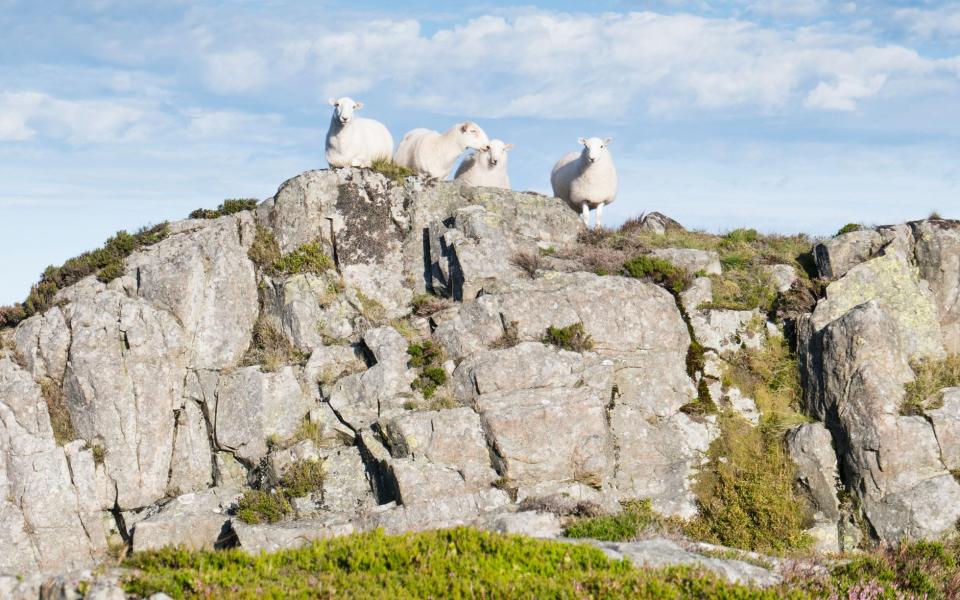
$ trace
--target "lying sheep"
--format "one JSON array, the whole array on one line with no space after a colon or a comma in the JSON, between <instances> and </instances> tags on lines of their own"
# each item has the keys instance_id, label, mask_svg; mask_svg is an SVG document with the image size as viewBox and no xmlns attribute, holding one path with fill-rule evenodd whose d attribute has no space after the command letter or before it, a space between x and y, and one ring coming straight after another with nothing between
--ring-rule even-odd
<instances>
[{"instance_id":1,"label":"lying sheep","mask_svg":"<svg viewBox=\"0 0 960 600\"><path fill-rule=\"evenodd\" d=\"M477 124L468 121L456 125L444 133L421 128L415 129L407 133L401 141L397 149L394 160L399 165L410 169L418 174L440 179L447 178L460 155L467 149L481 150L487 148L489 141L487 135Z\"/></svg>"},{"instance_id":2,"label":"lying sheep","mask_svg":"<svg viewBox=\"0 0 960 600\"><path fill-rule=\"evenodd\" d=\"M614 201L618 188L618 180L612 157L607 147L612 139L579 138L579 143L585 146L582 151L568 153L556 163L551 174L551 182L555 196L564 200L574 209L581 212L584 224L589 226L589 209L596 208L596 229L602 228L602 207Z\"/></svg>"},{"instance_id":3,"label":"lying sheep","mask_svg":"<svg viewBox=\"0 0 960 600\"><path fill-rule=\"evenodd\" d=\"M376 159L389 159L393 149L393 138L385 126L376 120L356 117L353 112L363 107L363 103L355 101L348 97L344 97L337 99L329 99L330 103L334 108L326 140L326 158L330 167L370 167Z\"/></svg>"},{"instance_id":4,"label":"lying sheep","mask_svg":"<svg viewBox=\"0 0 960 600\"><path fill-rule=\"evenodd\" d=\"M513 148L513 144L505 144L502 140L495 139L490 141L487 149L475 151L464 159L456 171L455 180L460 181L468 185L476 187L492 187L510 189L510 183L507 171L507 151Z\"/></svg>"}]
</instances>

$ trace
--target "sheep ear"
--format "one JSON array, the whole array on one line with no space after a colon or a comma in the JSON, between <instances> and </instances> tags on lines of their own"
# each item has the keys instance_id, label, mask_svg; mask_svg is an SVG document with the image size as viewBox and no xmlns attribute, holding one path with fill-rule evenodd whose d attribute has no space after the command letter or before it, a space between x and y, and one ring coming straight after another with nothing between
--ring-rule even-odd
<instances>
[{"instance_id":1,"label":"sheep ear","mask_svg":"<svg viewBox=\"0 0 960 600\"><path fill-rule=\"evenodd\" d=\"M335 98L329 98L328 102L330 106L336 106L337 102L337 99Z\"/></svg>"},{"instance_id":2,"label":"sheep ear","mask_svg":"<svg viewBox=\"0 0 960 600\"><path fill-rule=\"evenodd\" d=\"M461 123L460 130L461 132L465 133L468 131L469 125L468 123L463 123L462 125Z\"/></svg>"},{"instance_id":3,"label":"sheep ear","mask_svg":"<svg viewBox=\"0 0 960 600\"><path fill-rule=\"evenodd\" d=\"M586 138L582 137L581 136L578 140L578 143L582 145L585 145L587 141Z\"/></svg>"},{"instance_id":4,"label":"sheep ear","mask_svg":"<svg viewBox=\"0 0 960 600\"><path fill-rule=\"evenodd\" d=\"M509 143L504 146L505 151L506 150L509 150L514 148L514 144L513 143Z\"/></svg>"},{"instance_id":5,"label":"sheep ear","mask_svg":"<svg viewBox=\"0 0 960 600\"><path fill-rule=\"evenodd\" d=\"M355 109L359 109L363 108L364 104L361 102L356 102L354 107Z\"/></svg>"},{"instance_id":6,"label":"sheep ear","mask_svg":"<svg viewBox=\"0 0 960 600\"><path fill-rule=\"evenodd\" d=\"M604 140L604 144L607 145L608 145L613 141L612 138L605 138Z\"/></svg>"}]
</instances>

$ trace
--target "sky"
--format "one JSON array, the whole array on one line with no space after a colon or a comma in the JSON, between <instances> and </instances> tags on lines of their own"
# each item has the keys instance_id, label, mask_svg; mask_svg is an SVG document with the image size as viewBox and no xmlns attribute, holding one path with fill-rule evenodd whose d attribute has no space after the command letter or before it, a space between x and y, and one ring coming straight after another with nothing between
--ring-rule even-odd
<instances>
[{"instance_id":1,"label":"sky","mask_svg":"<svg viewBox=\"0 0 960 600\"><path fill-rule=\"evenodd\" d=\"M583 137L609 137L620 180L618 199L603 212L609 226L642 212L661 211L690 227L720 232L745 225L769 232L829 234L848 222L879 224L926 217L932 210L960 219L960 2L833 2L825 0L609 0L541 2L522 6L493 0L446 2L350 1L0 0L0 305L23 299L44 268L99 245L115 231L183 217L197 207L214 207L227 197L269 198L283 181L308 169L326 167L323 152L332 96L350 96L365 103L360 115L383 121L397 140L415 126L443 130L464 119L476 120L490 136L515 144L508 163L514 188L548 193L551 166Z\"/></svg>"}]
</instances>

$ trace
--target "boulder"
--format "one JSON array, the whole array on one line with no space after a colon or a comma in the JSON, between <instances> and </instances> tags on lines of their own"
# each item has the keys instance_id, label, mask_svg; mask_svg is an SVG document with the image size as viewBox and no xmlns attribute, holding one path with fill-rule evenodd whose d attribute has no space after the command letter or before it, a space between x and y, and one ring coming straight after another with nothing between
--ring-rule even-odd
<instances>
[{"instance_id":1,"label":"boulder","mask_svg":"<svg viewBox=\"0 0 960 600\"><path fill-rule=\"evenodd\" d=\"M388 534L420 531L470 525L482 514L503 508L511 502L507 493L498 489L489 489L479 492L462 495L446 496L426 501L397 506L389 504L370 509L355 522L356 526L365 531L381 528Z\"/></svg>"},{"instance_id":2,"label":"boulder","mask_svg":"<svg viewBox=\"0 0 960 600\"><path fill-rule=\"evenodd\" d=\"M784 264L776 264L763 267L763 271L767 274L779 293L784 293L790 290L793 284L798 278L795 268L793 266Z\"/></svg>"},{"instance_id":3,"label":"boulder","mask_svg":"<svg viewBox=\"0 0 960 600\"><path fill-rule=\"evenodd\" d=\"M250 524L234 521L232 527L237 547L253 555L305 546L315 541L352 534L357 531L356 527L339 515L325 515L311 519L270 524Z\"/></svg>"},{"instance_id":4,"label":"boulder","mask_svg":"<svg viewBox=\"0 0 960 600\"><path fill-rule=\"evenodd\" d=\"M92 457L87 453L82 458L90 460L81 466L78 449L72 449L77 467L75 486L65 450L55 444L47 408L39 387L25 371L6 358L0 361L0 530L5 548L0 555L0 572L24 573L37 569L67 569L87 566L107 548L102 524L95 518L97 508L96 497L80 497L80 493L92 490Z\"/></svg>"},{"instance_id":5,"label":"boulder","mask_svg":"<svg viewBox=\"0 0 960 600\"><path fill-rule=\"evenodd\" d=\"M837 494L837 486L839 479L836 454L833 447L832 437L829 431L822 423L808 423L796 427L788 432L785 437L786 447L790 457L797 467L797 480L799 485L810 499L815 510L823 515L824 519L833 523L834 537L836 537L836 523L840 516Z\"/></svg>"},{"instance_id":6,"label":"boulder","mask_svg":"<svg viewBox=\"0 0 960 600\"><path fill-rule=\"evenodd\" d=\"M820 276L829 279L835 279L843 276L853 267L868 260L876 255L882 249L883 241L881 234L874 230L867 229L846 233L816 244L813 249L813 255Z\"/></svg>"},{"instance_id":7,"label":"boulder","mask_svg":"<svg viewBox=\"0 0 960 600\"><path fill-rule=\"evenodd\" d=\"M952 477L944 464L933 425L922 417L899 415L905 386L914 376L908 364L907 344L902 341L899 320L875 299L854 308L816 333L811 322L816 315L801 321L801 364L809 411L825 422L834 433L837 452L844 462L842 470L845 486L860 498L865 515L881 539L892 542L904 537L914 539L937 536L951 528L960 514L960 485Z\"/></svg>"},{"instance_id":8,"label":"boulder","mask_svg":"<svg viewBox=\"0 0 960 600\"><path fill-rule=\"evenodd\" d=\"M640 231L645 231L661 235L666 233L669 230L673 230L686 231L680 223L661 213L657 212L652 212L645 215L641 220L638 227Z\"/></svg>"},{"instance_id":9,"label":"boulder","mask_svg":"<svg viewBox=\"0 0 960 600\"><path fill-rule=\"evenodd\" d=\"M168 487L169 494L176 496L205 489L213 485L213 449L211 448L208 425L200 404L194 400L186 399L176 418L176 426Z\"/></svg>"},{"instance_id":10,"label":"boulder","mask_svg":"<svg viewBox=\"0 0 960 600\"><path fill-rule=\"evenodd\" d=\"M255 234L254 219L249 211L212 220L191 220L170 224L168 238L131 255L126 262L126 272L130 281L125 283L131 295L143 299L154 307L174 315L181 326L188 348L188 365L197 368L219 369L235 365L240 360L250 344L251 333L258 314L257 285L254 266L247 255Z\"/></svg>"},{"instance_id":11,"label":"boulder","mask_svg":"<svg viewBox=\"0 0 960 600\"><path fill-rule=\"evenodd\" d=\"M218 447L230 451L238 458L250 464L256 464L268 452L268 440L280 441L291 438L302 425L306 416L314 405L313 401L302 387L298 377L298 367L286 366L275 372L264 372L257 366L239 369L222 375L218 387L214 427L215 437Z\"/></svg>"},{"instance_id":12,"label":"boulder","mask_svg":"<svg viewBox=\"0 0 960 600\"><path fill-rule=\"evenodd\" d=\"M650 251L651 256L664 260L692 274L703 273L707 275L719 275L723 272L717 251L683 248L661 248Z\"/></svg>"},{"instance_id":13,"label":"boulder","mask_svg":"<svg viewBox=\"0 0 960 600\"><path fill-rule=\"evenodd\" d=\"M360 313L344 292L340 275L334 271L328 271L320 275L310 273L294 275L283 279L270 280L271 285L266 286L266 304L269 313L275 317L279 327L295 347L306 353L325 346L330 340L349 339L354 333L354 320Z\"/></svg>"},{"instance_id":14,"label":"boulder","mask_svg":"<svg viewBox=\"0 0 960 600\"><path fill-rule=\"evenodd\" d=\"M193 550L211 550L230 543L232 535L229 526L231 519L228 512L242 494L238 490L230 488L212 488L201 492L191 493L179 496L163 506L159 512L136 523L132 531L132 551L137 552L159 549L165 547L182 547Z\"/></svg>"},{"instance_id":15,"label":"boulder","mask_svg":"<svg viewBox=\"0 0 960 600\"><path fill-rule=\"evenodd\" d=\"M916 268L912 267L907 257L898 250L891 249L882 255L851 268L843 277L829 284L826 290L826 298L818 302L811 318L812 329L819 331L855 307L875 299L886 311L896 326L898 337L909 359L930 358L942 358L945 354L943 337L933 296L926 282L920 279Z\"/></svg>"},{"instance_id":16,"label":"boulder","mask_svg":"<svg viewBox=\"0 0 960 600\"><path fill-rule=\"evenodd\" d=\"M946 468L952 471L960 469L960 387L943 389L941 393L940 406L926 411L926 416L933 428L940 449L940 453Z\"/></svg>"},{"instance_id":17,"label":"boulder","mask_svg":"<svg viewBox=\"0 0 960 600\"><path fill-rule=\"evenodd\" d=\"M762 324L762 318L757 310L741 311L718 309L710 309L695 312L690 314L690 322L697 340L702 346L720 353L735 352L745 348L758 348L763 345L765 328Z\"/></svg>"},{"instance_id":18,"label":"boulder","mask_svg":"<svg viewBox=\"0 0 960 600\"><path fill-rule=\"evenodd\" d=\"M71 334L69 354L63 385L63 392L77 435L104 452L105 475L115 490L117 504L122 509L131 509L148 505L163 497L167 487L175 429L175 411L182 403L188 348L182 328L170 313L157 309L141 299L132 299L115 291L95 287L74 289L75 295L63 309Z\"/></svg>"},{"instance_id":19,"label":"boulder","mask_svg":"<svg viewBox=\"0 0 960 600\"><path fill-rule=\"evenodd\" d=\"M712 292L712 280L708 277L696 277L689 288L680 294L681 303L685 311L689 314L694 314L700 306L711 302L713 297Z\"/></svg>"},{"instance_id":20,"label":"boulder","mask_svg":"<svg viewBox=\"0 0 960 600\"><path fill-rule=\"evenodd\" d=\"M928 283L932 292L933 302L937 309L947 353L960 355L960 221L928 220L910 224L915 244L913 249L920 276Z\"/></svg>"}]
</instances>

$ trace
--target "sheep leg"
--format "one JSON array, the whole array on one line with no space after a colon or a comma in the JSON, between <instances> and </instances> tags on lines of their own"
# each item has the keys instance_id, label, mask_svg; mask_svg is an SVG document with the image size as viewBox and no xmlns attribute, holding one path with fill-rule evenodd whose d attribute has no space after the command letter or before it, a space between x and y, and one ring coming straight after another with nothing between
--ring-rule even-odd
<instances>
[{"instance_id":1,"label":"sheep leg","mask_svg":"<svg viewBox=\"0 0 960 600\"><path fill-rule=\"evenodd\" d=\"M581 206L582 219L585 226L589 227L589 211L590 209L588 203L584 202Z\"/></svg>"},{"instance_id":2,"label":"sheep leg","mask_svg":"<svg viewBox=\"0 0 960 600\"><path fill-rule=\"evenodd\" d=\"M602 209L605 204L601 203L597 205L595 210L596 214L596 222L595 227L598 231L602 229Z\"/></svg>"}]
</instances>

